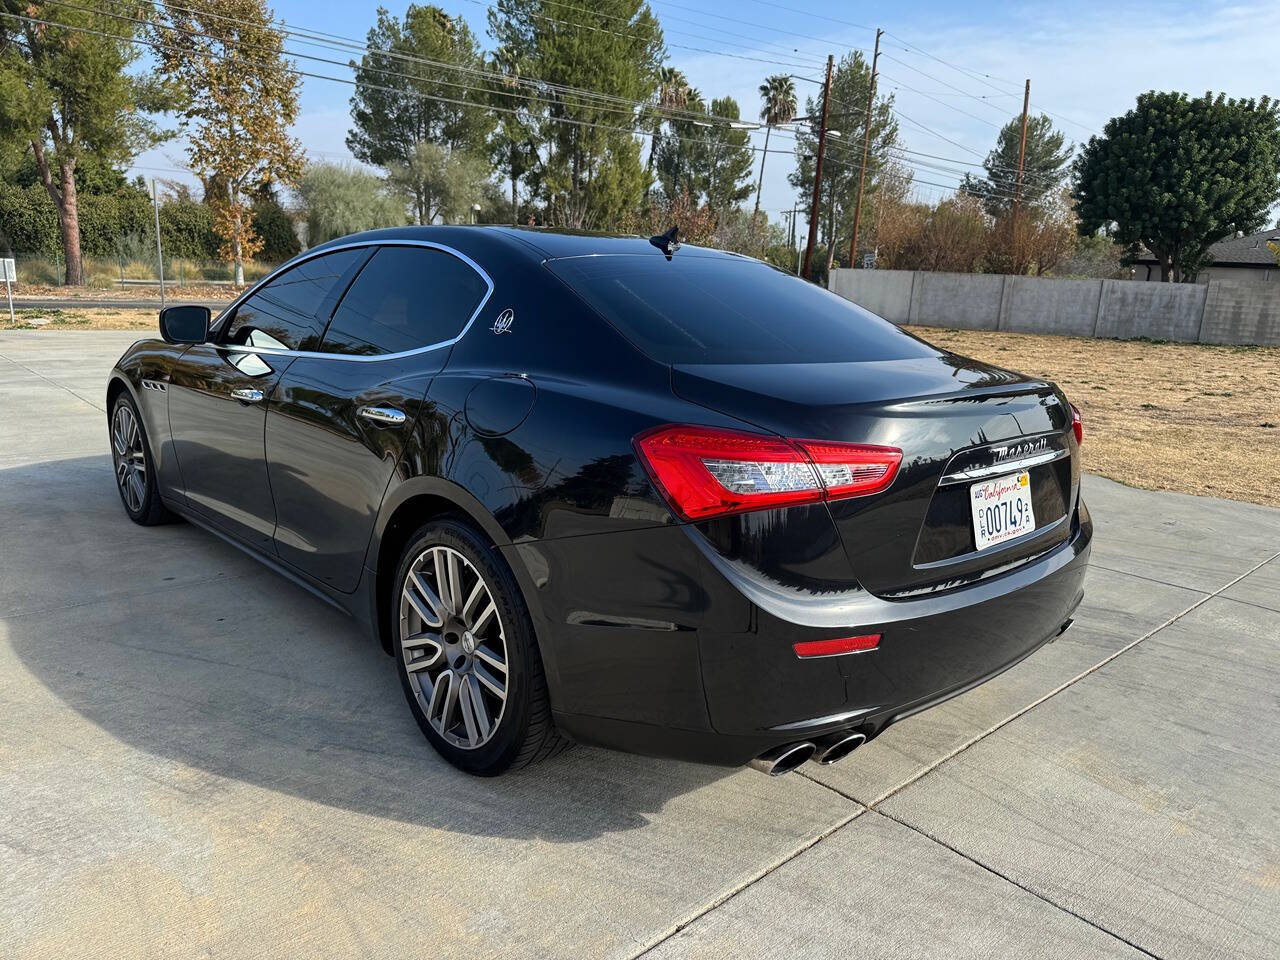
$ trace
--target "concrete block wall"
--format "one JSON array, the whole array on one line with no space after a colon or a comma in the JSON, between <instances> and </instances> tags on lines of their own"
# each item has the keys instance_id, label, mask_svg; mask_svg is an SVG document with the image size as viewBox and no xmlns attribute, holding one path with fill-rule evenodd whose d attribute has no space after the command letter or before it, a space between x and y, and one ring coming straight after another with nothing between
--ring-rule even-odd
<instances>
[{"instance_id":1,"label":"concrete block wall","mask_svg":"<svg viewBox=\"0 0 1280 960\"><path fill-rule=\"evenodd\" d=\"M1280 300L1280 283L1259 281L1222 280L1209 282L1204 317L1198 339L1203 343L1280 345L1280 324L1277 320L1277 310Z\"/></svg>"},{"instance_id":2,"label":"concrete block wall","mask_svg":"<svg viewBox=\"0 0 1280 960\"><path fill-rule=\"evenodd\" d=\"M1206 284L1165 284L1118 280L1077 280L1039 277L909 271L833 269L830 290L895 323L1073 336L1157 339L1224 344L1280 345L1280 284L1237 280L1211 280Z\"/></svg>"}]
</instances>

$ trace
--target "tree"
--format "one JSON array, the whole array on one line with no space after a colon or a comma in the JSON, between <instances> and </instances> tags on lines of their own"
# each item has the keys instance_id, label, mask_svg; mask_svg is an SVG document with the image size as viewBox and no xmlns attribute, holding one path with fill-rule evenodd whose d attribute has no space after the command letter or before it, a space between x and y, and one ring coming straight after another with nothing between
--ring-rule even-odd
<instances>
[{"instance_id":1,"label":"tree","mask_svg":"<svg viewBox=\"0 0 1280 960\"><path fill-rule=\"evenodd\" d=\"M1028 117L1022 184L1020 193L1018 172L1021 143L1021 114L1003 126L998 135L996 145L984 162L986 177L980 179L966 173L961 185L961 190L979 197L989 215L998 218L1010 210L1015 196L1020 196L1024 206L1039 204L1043 198L1055 201L1069 174L1068 166L1074 147L1066 142L1064 135L1053 128L1050 118L1044 115Z\"/></svg>"},{"instance_id":2,"label":"tree","mask_svg":"<svg viewBox=\"0 0 1280 960\"><path fill-rule=\"evenodd\" d=\"M1182 93L1151 92L1139 95L1135 109L1108 121L1101 136L1092 136L1073 166L1075 199L1082 232L1091 233L1110 223L1112 237L1135 254L1139 245L1146 246L1160 263L1162 281L1192 281L1207 259L1210 245L1238 231L1252 233L1264 224L1268 210L1280 195L1280 106L1269 98L1237 100L1209 94L1193 99Z\"/></svg>"},{"instance_id":3,"label":"tree","mask_svg":"<svg viewBox=\"0 0 1280 960\"><path fill-rule=\"evenodd\" d=\"M867 102L871 86L870 68L860 52L854 51L841 58L833 75L831 89L831 107L828 113L828 127L840 134L828 136L822 172L821 199L826 208L819 211L820 237L826 247L826 268L831 268L841 233L851 234L858 179L862 162L862 148ZM872 109L865 204L872 202L879 185L879 175L898 139L898 125L892 111L893 96L877 95ZM788 180L798 190L800 205L807 217L812 215L812 192L817 150L817 126L816 122L797 132L796 165ZM821 94L806 99L805 113L811 117L821 116L822 109Z\"/></svg>"},{"instance_id":4,"label":"tree","mask_svg":"<svg viewBox=\"0 0 1280 960\"><path fill-rule=\"evenodd\" d=\"M646 174L651 177L658 143L658 138L664 125L673 114L683 111L688 107L691 95L696 93L690 86L686 77L680 70L665 66L660 69L657 96L657 106L651 117L652 129L649 152L646 161Z\"/></svg>"},{"instance_id":5,"label":"tree","mask_svg":"<svg viewBox=\"0 0 1280 960\"><path fill-rule=\"evenodd\" d=\"M789 124L796 118L797 100L793 79L788 75L775 75L767 78L759 87L762 104L760 118L766 125L766 133L757 186L754 215L759 215L763 175L768 153L768 146L772 128L777 125Z\"/></svg>"},{"instance_id":6,"label":"tree","mask_svg":"<svg viewBox=\"0 0 1280 960\"><path fill-rule=\"evenodd\" d=\"M1022 275L1029 273L1043 275L1052 271L1075 250L1078 235L1075 216L1068 192L1060 189L1057 194L1042 197L1036 206L1024 206L1020 211L1008 210L996 218L991 228L986 266L991 272Z\"/></svg>"},{"instance_id":7,"label":"tree","mask_svg":"<svg viewBox=\"0 0 1280 960\"><path fill-rule=\"evenodd\" d=\"M57 209L67 285L83 283L77 168L84 157L91 157L94 166L111 168L127 165L137 153L165 138L145 115L165 109L170 102L164 85L125 72L139 55L132 42L140 30L139 23L80 7L23 0L0 0L0 72L0 150L11 164L30 149L39 181ZM139 2L129 11L140 21L147 6Z\"/></svg>"},{"instance_id":8,"label":"tree","mask_svg":"<svg viewBox=\"0 0 1280 960\"><path fill-rule=\"evenodd\" d=\"M525 80L522 75L524 66L518 54L509 48L503 47L497 50L487 66L495 75L497 90L493 100L499 109L497 126L489 142L489 155L495 167L504 170L510 183L509 223L517 224L519 216L518 184L521 178L532 169L537 160L537 147L532 138L533 132L525 119L528 102L530 81ZM493 209L493 203L484 203L487 212Z\"/></svg>"},{"instance_id":9,"label":"tree","mask_svg":"<svg viewBox=\"0 0 1280 960\"><path fill-rule=\"evenodd\" d=\"M461 17L451 17L437 6L410 4L402 22L379 6L376 25L367 33L367 51L357 65L353 60L356 88L350 102L353 126L345 141L356 158L376 166L408 165L420 143L435 143L451 150L482 151L496 120L485 99L465 89L468 71L482 71L484 64L477 39Z\"/></svg>"},{"instance_id":10,"label":"tree","mask_svg":"<svg viewBox=\"0 0 1280 960\"><path fill-rule=\"evenodd\" d=\"M751 194L750 179L753 162L753 152L749 144L749 134L741 123L739 106L731 96L712 100L709 115L712 119L710 129L702 131L708 142L704 152L706 164L702 174L708 204L723 217L728 212L737 208Z\"/></svg>"},{"instance_id":11,"label":"tree","mask_svg":"<svg viewBox=\"0 0 1280 960\"><path fill-rule=\"evenodd\" d=\"M547 223L577 228L612 227L642 204L647 180L639 158L641 145L633 130L644 120L644 111L619 104L649 101L657 91L664 52L661 29L645 0L598 0L589 7L552 0L497 0L488 13L490 32L500 48L509 48L539 80L535 97L528 100L522 111L540 148L539 161L528 177L531 192L542 202ZM594 90L599 96L588 97L569 91L569 87Z\"/></svg>"},{"instance_id":12,"label":"tree","mask_svg":"<svg viewBox=\"0 0 1280 960\"><path fill-rule=\"evenodd\" d=\"M389 194L381 178L357 168L330 163L311 163L306 166L297 185L300 213L307 225L307 242L312 246L353 233L383 227L397 226L405 223L405 207L402 200Z\"/></svg>"},{"instance_id":13,"label":"tree","mask_svg":"<svg viewBox=\"0 0 1280 960\"><path fill-rule=\"evenodd\" d=\"M684 105L680 113L667 116L664 130L655 134L653 153L654 171L663 196L670 201L686 193L696 202L702 203L707 185L706 176L708 139L705 134L710 122L702 118L707 115L707 106L698 90L690 87L684 97Z\"/></svg>"},{"instance_id":14,"label":"tree","mask_svg":"<svg viewBox=\"0 0 1280 960\"><path fill-rule=\"evenodd\" d=\"M406 163L394 163L388 169L388 181L391 186L407 195L417 223L428 224L439 218L446 222L465 222L471 207L482 199L484 184L489 177L490 167L485 157L461 151L450 152L438 144L424 142L419 144Z\"/></svg>"},{"instance_id":15,"label":"tree","mask_svg":"<svg viewBox=\"0 0 1280 960\"><path fill-rule=\"evenodd\" d=\"M219 256L234 264L235 284L244 284L243 263L261 249L262 242L253 229L252 194L272 184L292 185L300 174L302 163L301 145L287 131L297 117L300 79L292 64L283 57L283 37L274 27L272 14L264 0L182 0L181 4L166 0L161 18L156 27L159 60L165 73L189 94L183 112L187 121L195 121L189 139L189 161L194 172L214 188L210 199L215 213L215 229L224 240Z\"/></svg>"}]
</instances>

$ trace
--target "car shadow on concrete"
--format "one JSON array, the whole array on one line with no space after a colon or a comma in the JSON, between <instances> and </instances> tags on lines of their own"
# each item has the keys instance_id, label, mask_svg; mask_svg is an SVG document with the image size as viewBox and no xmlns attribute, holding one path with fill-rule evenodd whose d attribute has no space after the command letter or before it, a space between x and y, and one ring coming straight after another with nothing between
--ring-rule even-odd
<instances>
[{"instance_id":1,"label":"car shadow on concrete","mask_svg":"<svg viewBox=\"0 0 1280 960\"><path fill-rule=\"evenodd\" d=\"M181 776L183 789L219 793L229 778L312 801L389 819L470 834L569 842L644 826L673 798L710 785L733 771L575 746L554 759L493 780L466 776L443 762L427 744L408 711L392 661L347 617L218 539L186 522L145 529L130 523L119 504L108 456L39 463L0 471L0 508L21 520L0 534L0 550L25 571L20 604L5 593L0 628L25 667L59 699L112 737L163 762L150 776L167 777L166 761L205 772L207 777Z\"/></svg>"}]
</instances>

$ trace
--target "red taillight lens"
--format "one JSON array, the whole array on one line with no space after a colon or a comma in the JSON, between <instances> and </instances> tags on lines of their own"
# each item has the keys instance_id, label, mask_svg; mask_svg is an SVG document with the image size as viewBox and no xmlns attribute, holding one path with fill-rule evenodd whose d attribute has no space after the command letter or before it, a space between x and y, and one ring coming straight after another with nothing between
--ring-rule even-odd
<instances>
[{"instance_id":1,"label":"red taillight lens","mask_svg":"<svg viewBox=\"0 0 1280 960\"><path fill-rule=\"evenodd\" d=\"M892 482L901 460L901 451L893 448L829 442L788 440L779 437L706 427L671 425L650 430L636 437L635 447L656 485L679 515L691 521L730 513L869 494L886 489Z\"/></svg>"},{"instance_id":2,"label":"red taillight lens","mask_svg":"<svg viewBox=\"0 0 1280 960\"><path fill-rule=\"evenodd\" d=\"M1083 441L1083 426L1081 414L1079 410L1074 404L1070 404L1072 415L1072 429L1078 445L1081 445Z\"/></svg>"},{"instance_id":3,"label":"red taillight lens","mask_svg":"<svg viewBox=\"0 0 1280 960\"><path fill-rule=\"evenodd\" d=\"M871 634L834 639L798 642L792 645L798 657L805 658L824 657L865 651L875 649L882 638L880 634Z\"/></svg>"}]
</instances>

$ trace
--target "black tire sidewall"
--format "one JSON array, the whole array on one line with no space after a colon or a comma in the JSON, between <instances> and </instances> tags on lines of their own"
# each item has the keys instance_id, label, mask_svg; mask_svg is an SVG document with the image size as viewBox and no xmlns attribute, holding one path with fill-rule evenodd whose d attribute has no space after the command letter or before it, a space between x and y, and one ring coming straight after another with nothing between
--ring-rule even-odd
<instances>
[{"instance_id":1,"label":"black tire sidewall","mask_svg":"<svg viewBox=\"0 0 1280 960\"><path fill-rule=\"evenodd\" d=\"M416 532L403 552L397 569L391 605L392 652L405 696L419 726L434 748L453 765L469 773L484 776L496 776L510 767L522 748L529 728L532 691L531 658L538 656L531 622L514 576L497 550L467 523L451 518L432 520ZM426 550L433 546L448 546L460 552L483 576L494 600L503 628L507 651L507 698L497 730L488 742L474 750L462 749L446 741L431 725L417 697L405 667L400 645L400 599L409 567Z\"/></svg>"}]
</instances>

